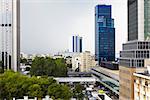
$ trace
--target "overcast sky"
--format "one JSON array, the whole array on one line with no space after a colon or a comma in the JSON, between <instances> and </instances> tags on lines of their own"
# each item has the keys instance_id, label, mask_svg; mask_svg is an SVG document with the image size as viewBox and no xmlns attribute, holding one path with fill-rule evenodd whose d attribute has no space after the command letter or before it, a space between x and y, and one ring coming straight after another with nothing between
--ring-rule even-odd
<instances>
[{"instance_id":1,"label":"overcast sky","mask_svg":"<svg viewBox=\"0 0 150 100\"><path fill-rule=\"evenodd\" d=\"M67 49L71 50L72 43L71 39L72 35L78 34L82 36L83 38L83 48L84 52L86 50L91 51L94 55L95 45L94 47L95 35L95 24L94 11L94 7L99 4L110 4L112 5L113 17L115 19L116 37L116 53L118 53L122 48L122 43L125 43L127 39L126 40L127 34L127 7L126 0L21 0L21 51L27 53L31 54L32 53L55 53L61 51L67 50Z\"/></svg>"}]
</instances>

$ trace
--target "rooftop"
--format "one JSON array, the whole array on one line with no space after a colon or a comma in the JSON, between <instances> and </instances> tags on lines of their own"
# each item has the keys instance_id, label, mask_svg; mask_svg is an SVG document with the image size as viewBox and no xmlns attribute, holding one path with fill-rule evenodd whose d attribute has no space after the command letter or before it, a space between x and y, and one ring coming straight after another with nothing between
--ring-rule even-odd
<instances>
[{"instance_id":1,"label":"rooftop","mask_svg":"<svg viewBox=\"0 0 150 100\"><path fill-rule=\"evenodd\" d=\"M150 80L150 74L147 72L143 72L145 73L135 73L133 74L134 76L146 79Z\"/></svg>"},{"instance_id":2,"label":"rooftop","mask_svg":"<svg viewBox=\"0 0 150 100\"><path fill-rule=\"evenodd\" d=\"M113 78L117 80L119 80L119 70L113 70L101 67L94 67L93 69L98 71Z\"/></svg>"},{"instance_id":3,"label":"rooftop","mask_svg":"<svg viewBox=\"0 0 150 100\"><path fill-rule=\"evenodd\" d=\"M53 79L57 80L59 82L96 82L96 79L92 77L57 77Z\"/></svg>"}]
</instances>

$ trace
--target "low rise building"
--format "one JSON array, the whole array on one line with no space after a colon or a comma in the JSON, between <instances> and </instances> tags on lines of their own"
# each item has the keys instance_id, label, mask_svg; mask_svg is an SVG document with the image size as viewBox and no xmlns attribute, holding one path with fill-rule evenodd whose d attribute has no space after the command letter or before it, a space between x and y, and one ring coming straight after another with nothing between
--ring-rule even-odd
<instances>
[{"instance_id":1,"label":"low rise building","mask_svg":"<svg viewBox=\"0 0 150 100\"><path fill-rule=\"evenodd\" d=\"M146 59L148 60L145 60L145 62L147 65L147 70L141 73L136 73L132 74L134 75L134 100L150 100L150 59Z\"/></svg>"},{"instance_id":2,"label":"low rise building","mask_svg":"<svg viewBox=\"0 0 150 100\"><path fill-rule=\"evenodd\" d=\"M77 55L72 56L72 70L75 71L79 71L81 64L81 58L80 54L75 54Z\"/></svg>"},{"instance_id":3,"label":"low rise building","mask_svg":"<svg viewBox=\"0 0 150 100\"><path fill-rule=\"evenodd\" d=\"M102 84L102 85L109 89L112 93L118 97L119 97L119 70L112 70L107 68L99 67L101 66L97 66L91 69L91 71L92 75L98 79L96 80Z\"/></svg>"},{"instance_id":4,"label":"low rise building","mask_svg":"<svg viewBox=\"0 0 150 100\"><path fill-rule=\"evenodd\" d=\"M135 78L134 85L134 100L150 100L150 74L148 73L134 73Z\"/></svg>"},{"instance_id":5,"label":"low rise building","mask_svg":"<svg viewBox=\"0 0 150 100\"><path fill-rule=\"evenodd\" d=\"M96 66L97 63L96 62L94 58L90 52L91 51L87 51L80 53L73 56L72 59L72 67L75 72L76 70L82 72L88 72L91 70L89 69L95 66Z\"/></svg>"}]
</instances>

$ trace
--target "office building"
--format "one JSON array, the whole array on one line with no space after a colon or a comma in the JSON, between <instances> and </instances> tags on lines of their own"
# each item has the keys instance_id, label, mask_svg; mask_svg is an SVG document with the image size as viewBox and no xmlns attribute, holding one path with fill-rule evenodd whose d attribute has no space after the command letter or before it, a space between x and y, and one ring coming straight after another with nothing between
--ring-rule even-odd
<instances>
[{"instance_id":1,"label":"office building","mask_svg":"<svg viewBox=\"0 0 150 100\"><path fill-rule=\"evenodd\" d=\"M15 71L17 71L19 70L20 58L20 0L0 0L0 37L1 37L0 41L1 59L3 63L2 64L3 69L11 69Z\"/></svg>"},{"instance_id":2,"label":"office building","mask_svg":"<svg viewBox=\"0 0 150 100\"><path fill-rule=\"evenodd\" d=\"M73 49L72 47L74 53L75 52L79 52L77 53L82 52L82 37L78 36L73 36Z\"/></svg>"},{"instance_id":3,"label":"office building","mask_svg":"<svg viewBox=\"0 0 150 100\"><path fill-rule=\"evenodd\" d=\"M150 1L148 0L128 0L128 41L139 40L143 41L144 40L150 40L150 10L149 12L150 8Z\"/></svg>"},{"instance_id":4,"label":"office building","mask_svg":"<svg viewBox=\"0 0 150 100\"><path fill-rule=\"evenodd\" d=\"M139 73L144 71L147 65L147 64L145 61L145 60L150 58L150 43L149 39L150 19L150 0L128 0L128 42L124 44L123 45L123 49L120 53L120 62L119 71L119 75L120 81L119 79L120 85L119 93L120 91L119 99L122 100L134 100L134 78L133 73L137 72Z\"/></svg>"},{"instance_id":5,"label":"office building","mask_svg":"<svg viewBox=\"0 0 150 100\"><path fill-rule=\"evenodd\" d=\"M114 61L115 59L115 32L114 23L114 19L112 19L112 14L111 5L97 5L95 8L95 53L96 59L99 63L100 66L101 61Z\"/></svg>"}]
</instances>

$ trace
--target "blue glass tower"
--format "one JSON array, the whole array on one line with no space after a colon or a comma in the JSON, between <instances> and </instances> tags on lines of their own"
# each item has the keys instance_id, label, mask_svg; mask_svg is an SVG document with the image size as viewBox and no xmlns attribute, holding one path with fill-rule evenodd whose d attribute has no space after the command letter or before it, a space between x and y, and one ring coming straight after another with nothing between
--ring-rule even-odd
<instances>
[{"instance_id":1,"label":"blue glass tower","mask_svg":"<svg viewBox=\"0 0 150 100\"><path fill-rule=\"evenodd\" d=\"M95 53L96 59L99 63L99 65L101 61L114 61L115 59L115 32L114 23L114 19L112 19L111 10L111 5L97 5L95 8Z\"/></svg>"}]
</instances>

